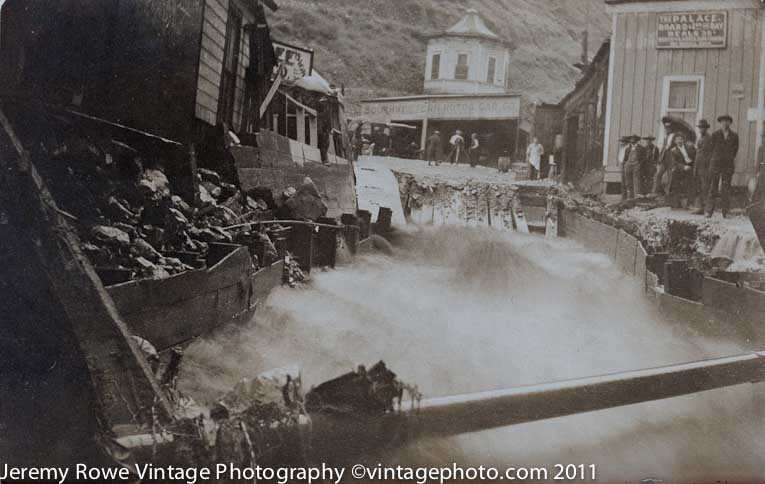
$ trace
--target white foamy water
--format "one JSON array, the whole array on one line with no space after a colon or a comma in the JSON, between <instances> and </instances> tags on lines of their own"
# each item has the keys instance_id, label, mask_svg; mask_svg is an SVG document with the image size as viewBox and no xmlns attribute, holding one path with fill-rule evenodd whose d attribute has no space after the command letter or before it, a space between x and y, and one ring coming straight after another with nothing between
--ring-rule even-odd
<instances>
[{"instance_id":1,"label":"white foamy water","mask_svg":"<svg viewBox=\"0 0 765 484\"><path fill-rule=\"evenodd\" d=\"M382 358L404 381L417 383L426 396L439 396L622 371L742 353L735 344L692 336L680 321L664 321L629 280L622 276L605 256L588 253L569 241L451 227L424 231L399 239L395 256L369 255L336 270L314 273L314 281L308 288L275 290L250 325L226 328L193 344L186 352L181 387L201 401L212 401L240 380L268 369L298 363L307 387ZM599 482L636 482L649 477L671 482L765 482L765 448L762 385L745 385L688 396L520 425L431 442L422 442L368 457L371 463L414 465L509 465L597 464Z\"/></svg>"}]
</instances>

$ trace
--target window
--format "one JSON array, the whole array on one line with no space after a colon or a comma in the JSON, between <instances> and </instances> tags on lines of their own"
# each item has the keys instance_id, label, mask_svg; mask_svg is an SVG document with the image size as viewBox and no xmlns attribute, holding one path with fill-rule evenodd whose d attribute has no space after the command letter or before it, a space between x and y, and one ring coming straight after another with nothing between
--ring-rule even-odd
<instances>
[{"instance_id":1,"label":"window","mask_svg":"<svg viewBox=\"0 0 765 484\"><path fill-rule=\"evenodd\" d=\"M236 90L236 82L238 72L242 25L242 15L232 4L229 10L226 28L226 45L224 51L223 66L221 79L217 118L219 123L224 123L228 124L229 128L233 130L233 122L234 102Z\"/></svg>"},{"instance_id":2,"label":"window","mask_svg":"<svg viewBox=\"0 0 765 484\"><path fill-rule=\"evenodd\" d=\"M431 74L431 80L435 80L439 79L440 75L440 57L441 57L440 53L432 55Z\"/></svg>"},{"instance_id":3,"label":"window","mask_svg":"<svg viewBox=\"0 0 765 484\"><path fill-rule=\"evenodd\" d=\"M495 83L496 57L488 57L487 77L486 82L491 84Z\"/></svg>"},{"instance_id":4,"label":"window","mask_svg":"<svg viewBox=\"0 0 765 484\"><path fill-rule=\"evenodd\" d=\"M467 80L468 78L469 65L468 62L468 54L464 54L460 53L462 54L458 54L457 63L455 70L455 79L460 80Z\"/></svg>"},{"instance_id":5,"label":"window","mask_svg":"<svg viewBox=\"0 0 765 484\"><path fill-rule=\"evenodd\" d=\"M702 117L703 109L703 96L704 76L698 76L690 75L688 76L668 76L664 78L662 106L662 113L685 122L691 130Z\"/></svg>"}]
</instances>

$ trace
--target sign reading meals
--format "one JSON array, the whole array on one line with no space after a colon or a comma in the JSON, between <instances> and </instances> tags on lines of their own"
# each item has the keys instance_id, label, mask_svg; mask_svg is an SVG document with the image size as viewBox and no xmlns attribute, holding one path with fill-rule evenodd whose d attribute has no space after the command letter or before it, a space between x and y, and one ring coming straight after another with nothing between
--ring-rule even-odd
<instances>
[{"instance_id":1,"label":"sign reading meals","mask_svg":"<svg viewBox=\"0 0 765 484\"><path fill-rule=\"evenodd\" d=\"M728 21L727 11L704 11L700 12L682 12L658 14L657 49L686 49L709 48L723 48L727 46Z\"/></svg>"}]
</instances>

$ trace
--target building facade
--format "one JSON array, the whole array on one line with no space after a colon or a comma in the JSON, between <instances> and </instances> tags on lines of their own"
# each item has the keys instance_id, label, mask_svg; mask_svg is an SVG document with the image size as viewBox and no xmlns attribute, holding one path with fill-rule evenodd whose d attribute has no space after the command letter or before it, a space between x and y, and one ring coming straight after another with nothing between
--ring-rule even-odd
<instances>
[{"instance_id":1,"label":"building facade","mask_svg":"<svg viewBox=\"0 0 765 484\"><path fill-rule=\"evenodd\" d=\"M518 141L529 128L521 125L521 97L511 93L508 78L510 63L510 45L489 29L478 13L471 8L461 20L448 29L429 38L425 63L425 71L422 95L361 100L361 119L366 122L381 123L401 123L416 127L421 149L425 152L428 138L438 130L441 138L440 153L448 152L448 140L458 128L467 140L474 132L478 135L481 148L478 162L494 166L500 156L512 156L519 145Z\"/></svg>"},{"instance_id":2,"label":"building facade","mask_svg":"<svg viewBox=\"0 0 765 484\"><path fill-rule=\"evenodd\" d=\"M429 94L464 94L503 93L508 90L507 72L510 56L507 43L501 40L495 33L488 29L476 11L471 10L465 17L449 29L430 38L428 45L424 79L424 93Z\"/></svg>"},{"instance_id":3,"label":"building facade","mask_svg":"<svg viewBox=\"0 0 765 484\"><path fill-rule=\"evenodd\" d=\"M656 136L661 144L665 134L660 120L664 116L672 116L676 125L694 135L695 126L700 119L707 119L716 129L718 116L729 113L734 120L733 129L741 136L733 184L741 187L756 172L758 155L762 143L765 108L765 37L763 31L763 6L760 0L606 0L613 22L609 64L607 101L603 153L605 193L616 195L621 191L621 168L618 162L619 137L631 134Z\"/></svg>"}]
</instances>

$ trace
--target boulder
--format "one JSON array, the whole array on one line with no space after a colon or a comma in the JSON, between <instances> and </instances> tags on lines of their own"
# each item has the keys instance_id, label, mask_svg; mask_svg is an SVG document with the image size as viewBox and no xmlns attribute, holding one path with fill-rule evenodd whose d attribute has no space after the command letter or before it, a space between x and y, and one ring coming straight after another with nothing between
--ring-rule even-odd
<instances>
[{"instance_id":1,"label":"boulder","mask_svg":"<svg viewBox=\"0 0 765 484\"><path fill-rule=\"evenodd\" d=\"M221 183L221 176L215 171L203 168L198 168L197 172L203 182L209 182L218 185Z\"/></svg>"},{"instance_id":2,"label":"boulder","mask_svg":"<svg viewBox=\"0 0 765 484\"><path fill-rule=\"evenodd\" d=\"M326 215L328 208L326 204L322 199L316 187L310 178L306 177L301 185L291 197L287 200L285 204L292 214L295 219L302 219L315 220Z\"/></svg>"},{"instance_id":3,"label":"boulder","mask_svg":"<svg viewBox=\"0 0 765 484\"><path fill-rule=\"evenodd\" d=\"M97 240L105 244L116 247L125 248L130 246L130 238L128 234L121 230L111 226L97 225L91 228L91 235Z\"/></svg>"},{"instance_id":4,"label":"boulder","mask_svg":"<svg viewBox=\"0 0 765 484\"><path fill-rule=\"evenodd\" d=\"M210 195L216 200L220 198L222 194L221 188L217 185L207 181L203 181L200 185L205 188Z\"/></svg>"},{"instance_id":5,"label":"boulder","mask_svg":"<svg viewBox=\"0 0 765 484\"><path fill-rule=\"evenodd\" d=\"M141 238L135 238L132 243L130 251L132 255L139 257L143 257L149 260L149 261L156 262L160 260L162 256L154 247L145 240Z\"/></svg>"}]
</instances>

